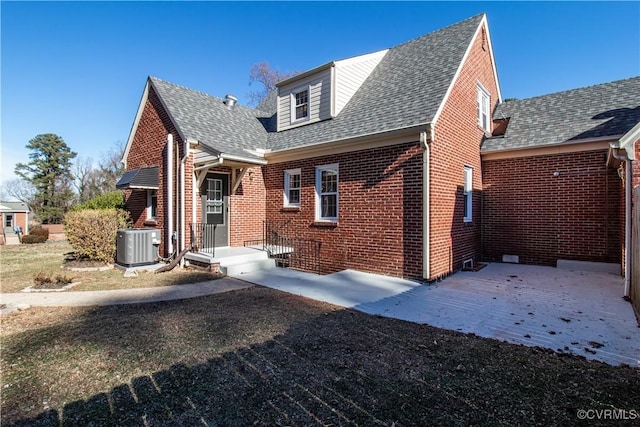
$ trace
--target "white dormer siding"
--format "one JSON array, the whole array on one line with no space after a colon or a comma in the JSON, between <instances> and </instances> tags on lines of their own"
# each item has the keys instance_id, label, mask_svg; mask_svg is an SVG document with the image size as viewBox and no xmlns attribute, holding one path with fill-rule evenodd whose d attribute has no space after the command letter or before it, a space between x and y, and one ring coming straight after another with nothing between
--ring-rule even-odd
<instances>
[{"instance_id":1,"label":"white dormer siding","mask_svg":"<svg viewBox=\"0 0 640 427\"><path fill-rule=\"evenodd\" d=\"M389 50L383 50L372 53L329 63L286 80L278 84L278 111L277 130L281 131L336 117L342 110ZM296 98L299 102L302 97L295 95L308 90L308 114L303 117L296 117Z\"/></svg>"},{"instance_id":2,"label":"white dormer siding","mask_svg":"<svg viewBox=\"0 0 640 427\"><path fill-rule=\"evenodd\" d=\"M331 68L327 68L317 73L300 79L297 79L286 85L279 87L278 102L278 130L285 130L294 127L327 119L331 117ZM295 94L308 90L308 116L296 120L295 111L295 105L296 99Z\"/></svg>"},{"instance_id":3,"label":"white dormer siding","mask_svg":"<svg viewBox=\"0 0 640 427\"><path fill-rule=\"evenodd\" d=\"M384 50L335 62L335 83L334 117L338 115L372 72L384 57L389 49Z\"/></svg>"}]
</instances>

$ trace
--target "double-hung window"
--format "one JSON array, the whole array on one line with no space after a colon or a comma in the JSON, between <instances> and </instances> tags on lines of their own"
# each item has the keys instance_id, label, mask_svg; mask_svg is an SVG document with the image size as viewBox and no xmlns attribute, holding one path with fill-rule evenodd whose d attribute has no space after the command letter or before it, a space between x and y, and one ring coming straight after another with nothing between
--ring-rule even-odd
<instances>
[{"instance_id":1,"label":"double-hung window","mask_svg":"<svg viewBox=\"0 0 640 427\"><path fill-rule=\"evenodd\" d=\"M323 221L338 221L339 191L338 193L339 180L339 175L338 164L333 164L329 165L316 166L316 220Z\"/></svg>"},{"instance_id":2,"label":"double-hung window","mask_svg":"<svg viewBox=\"0 0 640 427\"><path fill-rule=\"evenodd\" d=\"M292 100L292 122L309 118L309 89L307 88L297 92L292 93L291 102Z\"/></svg>"},{"instance_id":3,"label":"double-hung window","mask_svg":"<svg viewBox=\"0 0 640 427\"><path fill-rule=\"evenodd\" d=\"M299 207L301 199L301 169L292 169L284 171L284 207Z\"/></svg>"},{"instance_id":4,"label":"double-hung window","mask_svg":"<svg viewBox=\"0 0 640 427\"><path fill-rule=\"evenodd\" d=\"M469 166L465 166L464 169L464 222L472 222L472 206L473 192L472 188L473 184L473 168Z\"/></svg>"},{"instance_id":5,"label":"double-hung window","mask_svg":"<svg viewBox=\"0 0 640 427\"><path fill-rule=\"evenodd\" d=\"M490 96L487 90L478 83L477 90L477 115L478 125L484 130L488 132L491 131L490 110Z\"/></svg>"}]
</instances>

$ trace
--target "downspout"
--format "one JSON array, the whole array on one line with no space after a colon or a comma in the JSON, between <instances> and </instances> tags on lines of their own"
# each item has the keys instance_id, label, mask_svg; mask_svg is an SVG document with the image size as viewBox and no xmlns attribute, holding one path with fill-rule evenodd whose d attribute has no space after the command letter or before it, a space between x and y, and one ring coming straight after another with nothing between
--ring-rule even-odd
<instances>
[{"instance_id":1,"label":"downspout","mask_svg":"<svg viewBox=\"0 0 640 427\"><path fill-rule=\"evenodd\" d=\"M631 255L632 251L631 244L631 222L632 208L631 204L632 196L632 176L631 161L628 156L622 156L619 152L619 148L614 148L611 152L614 158L625 162L625 177L624 181L625 185L625 258L624 281L624 297L628 298L630 294Z\"/></svg>"},{"instance_id":2,"label":"downspout","mask_svg":"<svg viewBox=\"0 0 640 427\"><path fill-rule=\"evenodd\" d=\"M167 155L166 162L167 184L167 198L164 202L167 206L167 233L168 237L167 246L169 257L173 252L173 243L172 239L173 233L173 176L173 136L170 132L167 136Z\"/></svg>"},{"instance_id":3,"label":"downspout","mask_svg":"<svg viewBox=\"0 0 640 427\"><path fill-rule=\"evenodd\" d=\"M430 144L433 140L434 136L433 124L429 123L425 131L420 132L420 143L423 150L423 206L422 210L423 214L423 268L422 277L426 280L430 280Z\"/></svg>"},{"instance_id":4,"label":"downspout","mask_svg":"<svg viewBox=\"0 0 640 427\"><path fill-rule=\"evenodd\" d=\"M185 211L186 205L185 182L185 174L186 162L189 155L189 142L185 140L184 143L184 155L182 159L180 168L181 172L180 179L181 210L180 214L181 228L181 242L180 251L184 250L186 246L186 239L185 241L186 234L185 230L186 226L186 215ZM181 259L181 266L183 266L184 261Z\"/></svg>"}]
</instances>

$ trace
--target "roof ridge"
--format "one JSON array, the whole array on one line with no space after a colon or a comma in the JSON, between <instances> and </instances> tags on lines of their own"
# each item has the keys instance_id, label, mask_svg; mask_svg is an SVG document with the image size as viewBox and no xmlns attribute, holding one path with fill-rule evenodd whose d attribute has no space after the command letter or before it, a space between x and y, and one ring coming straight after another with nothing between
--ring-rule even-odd
<instances>
[{"instance_id":1,"label":"roof ridge","mask_svg":"<svg viewBox=\"0 0 640 427\"><path fill-rule=\"evenodd\" d=\"M572 92L577 92L596 87L605 86L618 83L627 82L631 80L640 80L640 76L635 76L627 78L600 83L569 89L559 91L531 97L528 98L516 99L507 102L511 103L512 102L516 103L530 101L542 98L559 95L565 95ZM505 102L501 103L504 104Z\"/></svg>"},{"instance_id":2,"label":"roof ridge","mask_svg":"<svg viewBox=\"0 0 640 427\"><path fill-rule=\"evenodd\" d=\"M428 33L420 35L412 39L399 44L392 47L389 49L395 49L402 46L412 43L420 39L426 38L435 34L449 30L450 30L454 27L464 24L468 23L470 21L486 16L486 13L482 12L482 13L466 18L462 20L434 30Z\"/></svg>"},{"instance_id":3,"label":"roof ridge","mask_svg":"<svg viewBox=\"0 0 640 427\"><path fill-rule=\"evenodd\" d=\"M179 84L172 82L153 76L149 75L148 78L153 81L159 82L173 86L182 90L185 90L193 93L224 102L224 98L214 95ZM255 111L264 112L263 110L259 110L239 103L235 104L235 108L240 108L251 111Z\"/></svg>"}]
</instances>

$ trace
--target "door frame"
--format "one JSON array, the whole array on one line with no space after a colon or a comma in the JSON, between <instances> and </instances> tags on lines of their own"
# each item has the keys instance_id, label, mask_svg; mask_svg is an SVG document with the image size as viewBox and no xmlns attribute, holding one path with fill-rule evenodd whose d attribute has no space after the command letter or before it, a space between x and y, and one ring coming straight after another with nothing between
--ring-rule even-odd
<instances>
[{"instance_id":1,"label":"door frame","mask_svg":"<svg viewBox=\"0 0 640 427\"><path fill-rule=\"evenodd\" d=\"M204 197L204 204L201 199L201 223L206 225L206 201L207 196L206 192L207 188L207 179L216 179L209 176L220 175L226 175L227 189L227 195L225 196L223 190L223 209L227 209L225 213L223 210L223 217L227 231L227 235L226 244L220 246L216 246L214 241L214 247L221 247L230 246L231 217L230 212L230 203L231 181L231 172L213 171L207 171L204 178L200 189L199 190L201 197ZM204 187L205 194L202 194L202 190Z\"/></svg>"}]
</instances>

